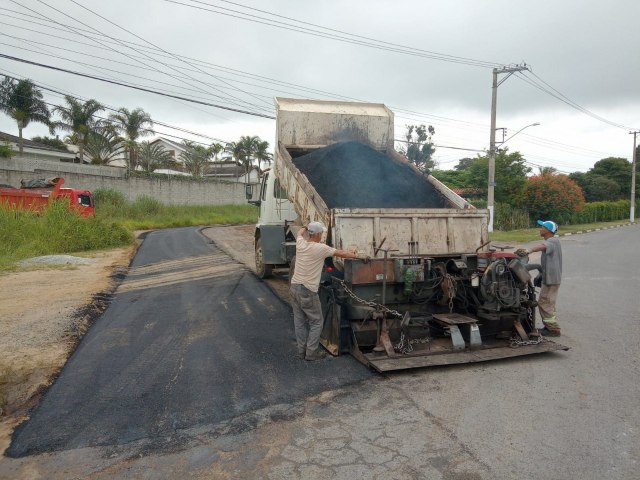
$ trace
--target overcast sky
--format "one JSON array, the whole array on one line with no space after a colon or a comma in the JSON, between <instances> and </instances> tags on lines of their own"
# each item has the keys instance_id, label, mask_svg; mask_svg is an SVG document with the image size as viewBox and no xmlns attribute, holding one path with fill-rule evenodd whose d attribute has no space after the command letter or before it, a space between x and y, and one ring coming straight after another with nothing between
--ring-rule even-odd
<instances>
[{"instance_id":1,"label":"overcast sky","mask_svg":"<svg viewBox=\"0 0 640 480\"><path fill-rule=\"evenodd\" d=\"M631 158L633 143L632 129L640 129L640 64L638 60L640 4L637 0L588 1L570 0L466 0L452 1L404 0L388 1L364 0L311 2L288 0L255 1L185 0L0 0L0 53L27 60L262 115L274 116L273 97L362 100L387 104L395 113L397 138L401 137L406 125L424 123L435 128L436 159L441 169L453 168L459 159L489 148L492 67L527 63L532 72L499 76L497 128L507 128L507 137L532 123L505 145L521 152L533 168L552 166L563 172L586 171L597 161L608 156ZM143 108L157 121L210 137L200 137L159 125L158 132L205 142L238 140L241 135L257 135L274 145L275 121L171 98L0 58L0 74L32 79L36 84L83 98L93 98L111 107ZM17 134L17 127L6 115L0 114L0 131ZM26 138L47 133L46 128L34 123L25 130ZM53 104L64 103L60 95L45 90L45 100Z\"/></svg>"}]
</instances>

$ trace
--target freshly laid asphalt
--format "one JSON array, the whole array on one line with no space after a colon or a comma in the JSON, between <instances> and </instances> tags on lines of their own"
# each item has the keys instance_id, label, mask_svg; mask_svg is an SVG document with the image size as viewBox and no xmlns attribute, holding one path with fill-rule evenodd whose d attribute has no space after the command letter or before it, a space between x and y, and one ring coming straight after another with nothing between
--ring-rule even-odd
<instances>
[{"instance_id":1,"label":"freshly laid asphalt","mask_svg":"<svg viewBox=\"0 0 640 480\"><path fill-rule=\"evenodd\" d=\"M108 309L93 324L30 418L16 429L6 456L17 457L37 453L103 445L121 445L140 439L165 441L186 428L213 425L271 405L292 403L323 391L358 382L373 374L349 355L310 363L296 358L291 309L251 272L218 249L194 227L153 232L147 235L132 263L129 273L116 292Z\"/></svg>"}]
</instances>

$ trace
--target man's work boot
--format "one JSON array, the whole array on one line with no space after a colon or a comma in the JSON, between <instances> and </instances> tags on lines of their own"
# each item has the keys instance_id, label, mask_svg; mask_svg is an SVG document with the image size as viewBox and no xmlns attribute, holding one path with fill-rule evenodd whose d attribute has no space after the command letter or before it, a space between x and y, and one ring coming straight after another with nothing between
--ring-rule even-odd
<instances>
[{"instance_id":1,"label":"man's work boot","mask_svg":"<svg viewBox=\"0 0 640 480\"><path fill-rule=\"evenodd\" d=\"M538 333L544 336L555 337L560 337L562 332L558 329L553 329L553 330L546 327L545 327L541 329L538 329Z\"/></svg>"},{"instance_id":2,"label":"man's work boot","mask_svg":"<svg viewBox=\"0 0 640 480\"><path fill-rule=\"evenodd\" d=\"M326 352L320 349L319 349L314 352L306 355L305 360L309 361L313 361L320 360L326 358Z\"/></svg>"}]
</instances>

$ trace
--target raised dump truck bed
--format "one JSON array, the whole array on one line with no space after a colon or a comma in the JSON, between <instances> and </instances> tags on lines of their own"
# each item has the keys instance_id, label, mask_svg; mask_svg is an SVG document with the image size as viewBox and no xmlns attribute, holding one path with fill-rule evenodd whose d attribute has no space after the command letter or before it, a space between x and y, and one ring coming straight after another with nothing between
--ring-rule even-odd
<instances>
[{"instance_id":1,"label":"raised dump truck bed","mask_svg":"<svg viewBox=\"0 0 640 480\"><path fill-rule=\"evenodd\" d=\"M333 262L328 258L319 291L324 317L322 344L333 355L349 353L378 371L473 362L531 354L568 348L539 336L535 327L535 291L526 261L509 252L493 252L488 247L488 211L476 209L432 176L424 174L394 150L393 113L382 104L304 100L276 98L277 132L274 169L265 175L260 194L260 219L255 231L256 265L259 276L268 276L274 268L294 268L295 242L289 225L321 220L328 228L324 241L339 249L358 249L359 258Z\"/></svg>"}]
</instances>

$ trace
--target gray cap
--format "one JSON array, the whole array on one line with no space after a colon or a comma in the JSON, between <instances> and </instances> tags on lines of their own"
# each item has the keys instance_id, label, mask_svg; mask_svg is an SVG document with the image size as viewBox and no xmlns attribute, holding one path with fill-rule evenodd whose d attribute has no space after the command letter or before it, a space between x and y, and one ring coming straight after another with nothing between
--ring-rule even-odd
<instances>
[{"instance_id":1,"label":"gray cap","mask_svg":"<svg viewBox=\"0 0 640 480\"><path fill-rule=\"evenodd\" d=\"M307 227L307 230L309 234L314 235L325 232L327 230L323 223L319 222L315 221L317 222L310 222Z\"/></svg>"}]
</instances>

